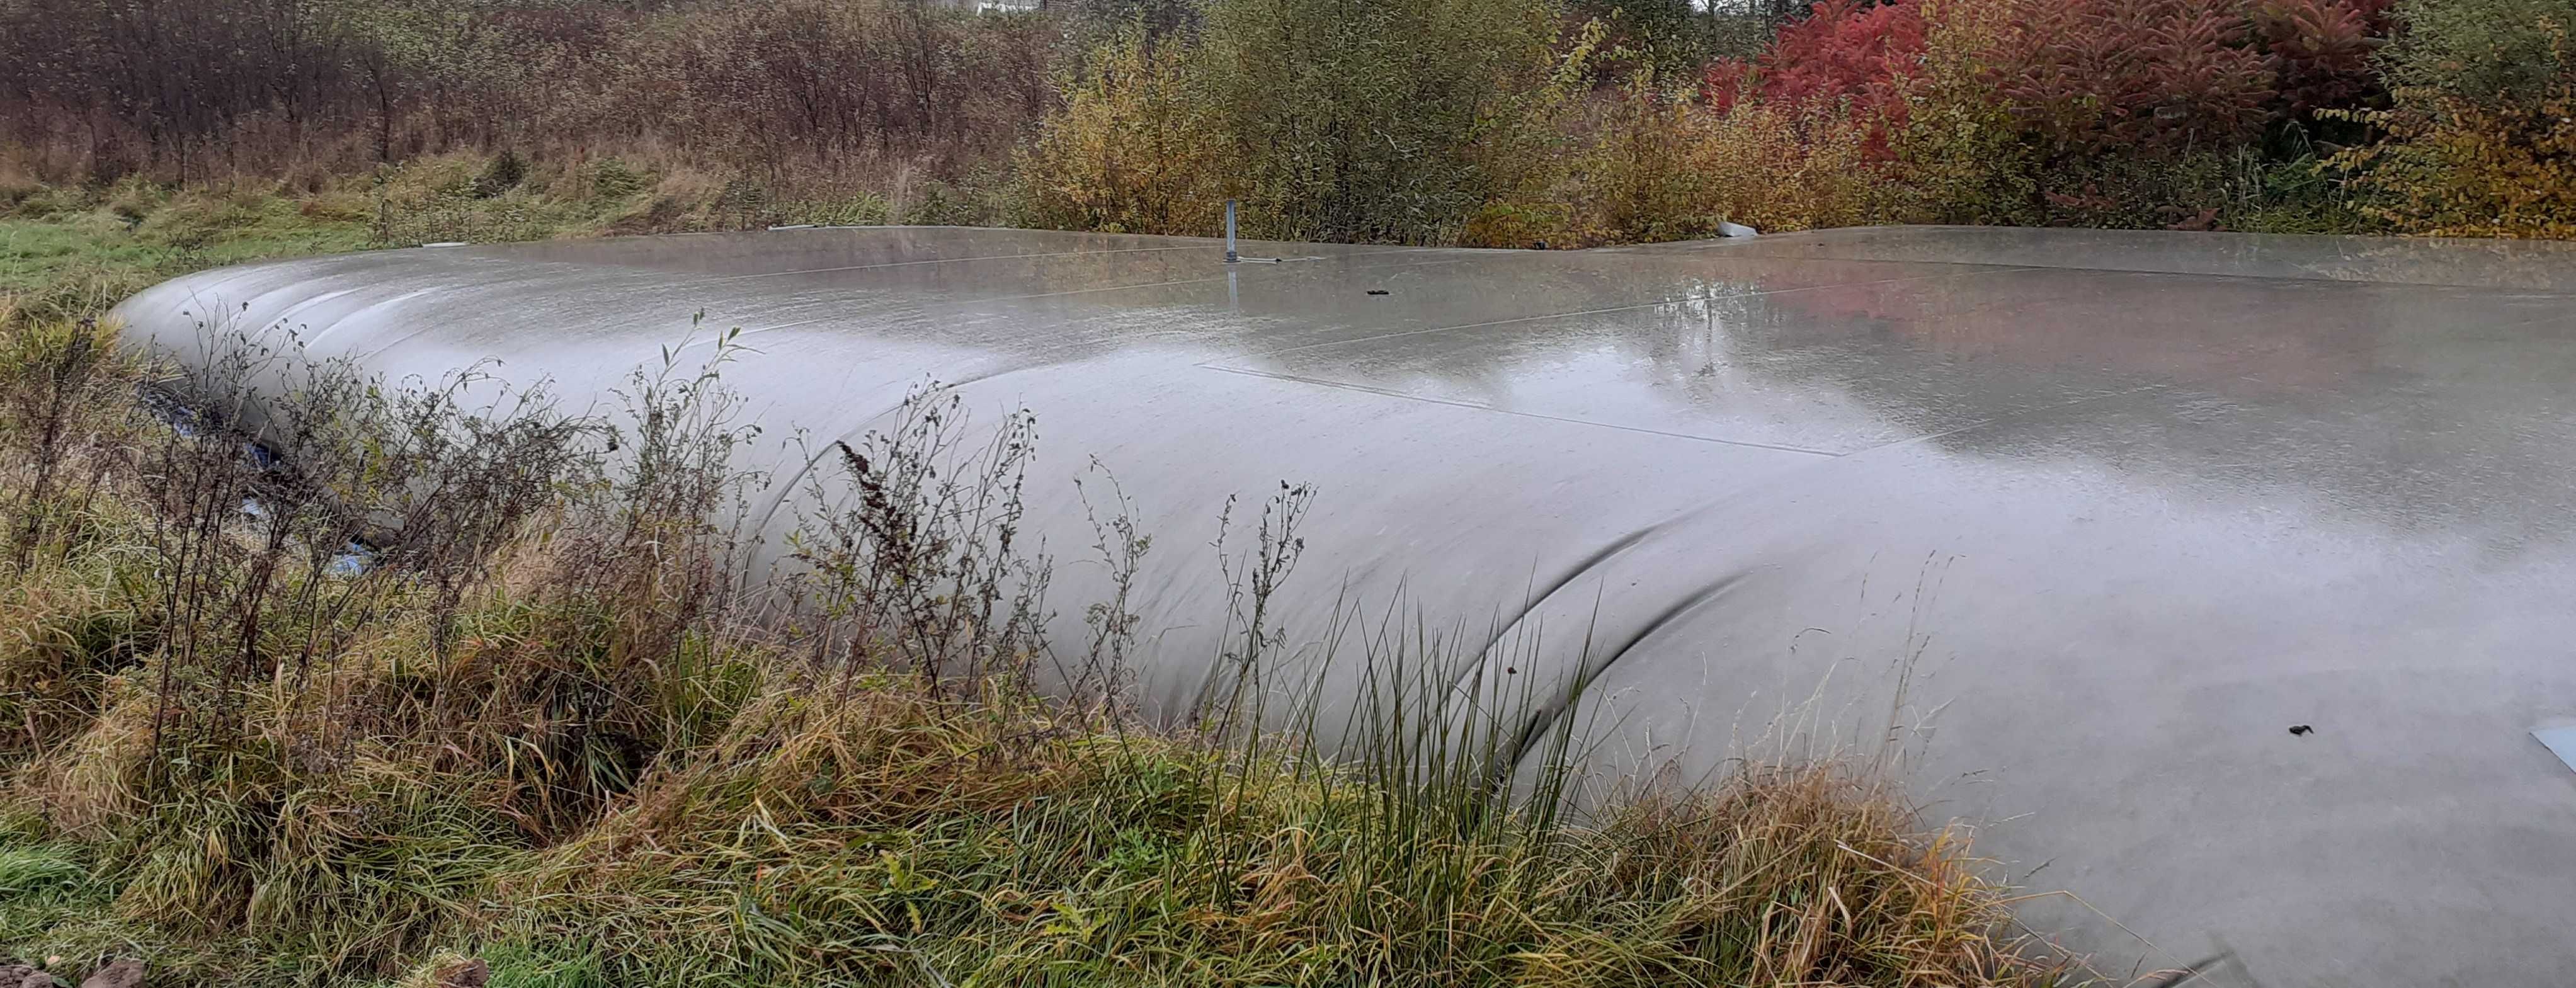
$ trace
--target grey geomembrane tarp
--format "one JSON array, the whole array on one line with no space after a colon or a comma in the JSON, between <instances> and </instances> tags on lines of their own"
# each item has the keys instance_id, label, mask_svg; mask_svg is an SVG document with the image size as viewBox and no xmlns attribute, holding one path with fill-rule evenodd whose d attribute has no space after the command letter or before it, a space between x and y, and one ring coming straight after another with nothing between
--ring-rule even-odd
<instances>
[{"instance_id":1,"label":"grey geomembrane tarp","mask_svg":"<svg viewBox=\"0 0 2576 988\"><path fill-rule=\"evenodd\" d=\"M140 332L186 351L205 317L301 327L313 347L396 375L435 375L488 356L574 396L604 391L687 333L694 312L758 349L727 371L775 434L860 435L927 377L955 383L979 412L1034 408L1044 435L1031 519L1064 556L1093 537L1070 480L1095 456L1114 469L1159 543L1136 587L1151 652L1137 684L1148 710L1179 704L1207 673L1223 591L1206 545L1226 496L1312 481L1321 495L1283 605L1290 629L1323 625L1340 599L1405 599L1429 612L1540 630L1525 673L1555 682L1588 654L1616 711L1605 759L1709 771L1788 709L1865 739L1884 727L1902 658L1915 656L1902 722L1928 735L1909 777L1934 816L1981 820L1978 849L2083 898L2033 901L2024 914L2121 972L2222 956L2206 983L2295 985L2558 984L2576 981L2576 776L2528 732L2576 717L2576 251L2567 245L1895 227L1578 253L1246 245L1287 263L1223 266L1219 243L1190 239L964 229L833 229L384 252L215 270L154 288L120 310ZM1068 567L1053 594L1074 639L1096 568Z\"/></svg>"}]
</instances>

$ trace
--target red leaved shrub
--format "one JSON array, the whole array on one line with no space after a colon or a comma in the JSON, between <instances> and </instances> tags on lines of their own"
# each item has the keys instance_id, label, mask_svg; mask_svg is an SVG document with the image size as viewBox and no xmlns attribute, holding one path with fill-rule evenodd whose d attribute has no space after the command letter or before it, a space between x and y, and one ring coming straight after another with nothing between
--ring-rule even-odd
<instances>
[{"instance_id":1,"label":"red leaved shrub","mask_svg":"<svg viewBox=\"0 0 2576 988\"><path fill-rule=\"evenodd\" d=\"M2307 118L2316 109L2364 106L2382 92L2369 59L2389 30L2388 0L2001 0L2003 28L1976 60L1985 66L1981 81L2052 154L2077 156L2133 152L2162 156L2188 149L2221 147L2253 139L2271 120ZM1707 71L1707 94L1721 109L1747 97L1801 104L1848 103L1856 119L1884 118L1883 126L1902 128L1908 108L1906 88L1924 74L1928 39L1954 11L1918 0L1819 0L1808 18L1782 27L1774 44L1753 60L1720 60Z\"/></svg>"},{"instance_id":2,"label":"red leaved shrub","mask_svg":"<svg viewBox=\"0 0 2576 988\"><path fill-rule=\"evenodd\" d=\"M1894 215L1949 221L2217 227L2247 196L2246 168L2295 167L2308 146L2291 131L2323 128L2341 142L2356 126L2334 112L2387 104L2374 57L2392 29L2388 0L1822 0L1754 59L1716 62L1703 80L1707 100L1723 111L1743 101L1773 104L1856 130L1866 161L1895 170Z\"/></svg>"},{"instance_id":3,"label":"red leaved shrub","mask_svg":"<svg viewBox=\"0 0 2576 988\"><path fill-rule=\"evenodd\" d=\"M1709 95L1721 110L1746 95L1801 104L1849 100L1854 112L1883 109L1902 114L1903 104L1898 83L1920 65L1927 46L1927 28L1922 6L1911 0L1874 5L1858 0L1819 0L1805 19L1782 26L1773 44L1754 60L1723 59L1713 64L1707 72Z\"/></svg>"},{"instance_id":4,"label":"red leaved shrub","mask_svg":"<svg viewBox=\"0 0 2576 988\"><path fill-rule=\"evenodd\" d=\"M2367 105L2384 95L2384 87L2370 60L2390 32L2389 0L2257 0L2250 15L2263 43L2268 67L2275 76L2281 110L2293 119L2306 120L2318 109L2348 109Z\"/></svg>"},{"instance_id":5,"label":"red leaved shrub","mask_svg":"<svg viewBox=\"0 0 2576 988\"><path fill-rule=\"evenodd\" d=\"M2016 15L1994 59L1993 79L1997 92L2026 126L2055 153L2085 155L2127 150L2156 155L2240 142L2255 136L2266 119L2273 78L2261 53L2248 43L2250 24L2231 0L2029 0L2016 4Z\"/></svg>"}]
</instances>

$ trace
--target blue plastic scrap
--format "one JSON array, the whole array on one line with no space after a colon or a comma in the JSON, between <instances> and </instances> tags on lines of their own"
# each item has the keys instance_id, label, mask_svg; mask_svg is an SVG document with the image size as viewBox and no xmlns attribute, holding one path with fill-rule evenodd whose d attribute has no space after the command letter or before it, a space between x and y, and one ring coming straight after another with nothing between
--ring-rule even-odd
<instances>
[{"instance_id":1,"label":"blue plastic scrap","mask_svg":"<svg viewBox=\"0 0 2576 988\"><path fill-rule=\"evenodd\" d=\"M2532 729L2531 734L2572 770L2576 770L2576 725Z\"/></svg>"}]
</instances>

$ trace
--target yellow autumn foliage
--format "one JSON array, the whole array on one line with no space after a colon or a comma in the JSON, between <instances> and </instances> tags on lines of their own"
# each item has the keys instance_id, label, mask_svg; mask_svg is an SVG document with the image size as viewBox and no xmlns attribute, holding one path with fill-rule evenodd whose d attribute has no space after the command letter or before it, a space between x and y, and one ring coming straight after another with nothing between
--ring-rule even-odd
<instances>
[{"instance_id":1,"label":"yellow autumn foliage","mask_svg":"<svg viewBox=\"0 0 2576 988\"><path fill-rule=\"evenodd\" d=\"M2576 42L2576 3L2569 0L2406 0L2397 9L2407 28L2385 66L2395 84L2388 109L2320 114L2369 124L2384 132L2385 139L2340 153L2330 164L2351 173L2365 211L2403 232L2442 236L2576 238Z\"/></svg>"},{"instance_id":2,"label":"yellow autumn foliage","mask_svg":"<svg viewBox=\"0 0 2576 988\"><path fill-rule=\"evenodd\" d=\"M1850 225L1870 219L1882 165L1864 152L1865 132L1839 113L1750 100L1722 108L1701 99L1695 91L1659 92L1634 82L1616 98L1601 100L1568 173L1561 177L1548 207L1515 207L1514 217L1537 213L1557 222L1551 243L1570 246L1715 237L1722 221L1770 232Z\"/></svg>"},{"instance_id":3,"label":"yellow autumn foliage","mask_svg":"<svg viewBox=\"0 0 2576 988\"><path fill-rule=\"evenodd\" d=\"M1035 139L1020 157L1024 221L1036 226L1132 233L1206 235L1217 232L1226 199L1223 134L1206 118L1208 102L1194 95L1186 65L1175 45L1157 46L1140 33L1132 33L1108 45L1067 88L1064 107L1046 119Z\"/></svg>"},{"instance_id":4,"label":"yellow autumn foliage","mask_svg":"<svg viewBox=\"0 0 2576 988\"><path fill-rule=\"evenodd\" d=\"M2391 140L2347 151L2333 163L2358 173L2357 184L2378 197L2361 208L2408 233L2443 236L2544 238L2576 238L2576 79L2565 79L2545 98L2523 105L2487 106L2445 100L2439 113L2409 107L2410 100L2437 99L2431 94L2399 92L2399 109L2351 115L2387 129Z\"/></svg>"}]
</instances>

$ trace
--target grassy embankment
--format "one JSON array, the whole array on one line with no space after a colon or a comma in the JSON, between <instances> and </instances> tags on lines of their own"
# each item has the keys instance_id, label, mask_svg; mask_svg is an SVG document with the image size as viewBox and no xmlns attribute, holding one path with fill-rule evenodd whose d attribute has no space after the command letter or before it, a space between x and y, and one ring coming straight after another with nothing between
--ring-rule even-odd
<instances>
[{"instance_id":1,"label":"grassy embankment","mask_svg":"<svg viewBox=\"0 0 2576 988\"><path fill-rule=\"evenodd\" d=\"M1258 682L1210 705L1195 731L1146 732L1110 703L1129 622L1106 601L1076 700L1041 702L1018 685L1039 652L1009 573L1047 565L1008 547L1028 423L1002 422L995 445L967 447L935 394L843 465L888 495L814 507L792 591L810 619L757 623L723 590L735 539L697 520L745 483L728 458L743 441L720 380L645 368L621 417L568 418L540 396L478 419L434 389L373 391L349 368L302 366L271 425L303 434L291 471L249 464L219 424L254 354L197 392L205 416L178 430L138 408L135 388L159 373L81 318L130 288L197 264L359 246L380 238L367 197L147 195L63 205L0 228L6 457L0 492L0 947L73 976L112 957L142 957L157 985L405 984L582 985L1465 984L2041 984L2061 979L2013 934L2006 891L1983 880L1957 832L1924 826L1891 783L1858 766L1753 764L1695 791L1631 791L1577 816L1488 784L1506 741L1492 732L1430 730L1424 711L1384 705L1348 760L1319 765L1308 737L1213 745ZM1256 618L1262 588L1292 570L1303 491L1285 492L1239 534L1233 659L1256 670L1279 636ZM637 201L539 197L470 200L571 231L611 228ZM1122 518L1104 518L1101 553L1113 571L1149 548ZM382 564L353 574L332 565L351 533L374 537ZM1370 652L1391 671L1424 657L1421 643L1380 642ZM976 482L944 496L918 484L932 466ZM1577 739L1558 737L1537 760L1567 762ZM627 458L593 454L613 429ZM894 666L947 671L937 687ZM1572 776L1540 771L1542 795Z\"/></svg>"},{"instance_id":2,"label":"grassy embankment","mask_svg":"<svg viewBox=\"0 0 2576 988\"><path fill-rule=\"evenodd\" d=\"M52 185L0 178L0 295L10 295L22 317L81 318L166 277L223 264L443 241L519 241L558 237L754 228L775 223L940 223L971 219L943 186L902 183L811 199L750 203L741 184L686 166L609 158L534 166L516 156L457 153L422 158L397 167L322 180L308 190L283 181L242 179L215 186L171 186L133 178L108 186Z\"/></svg>"}]
</instances>

